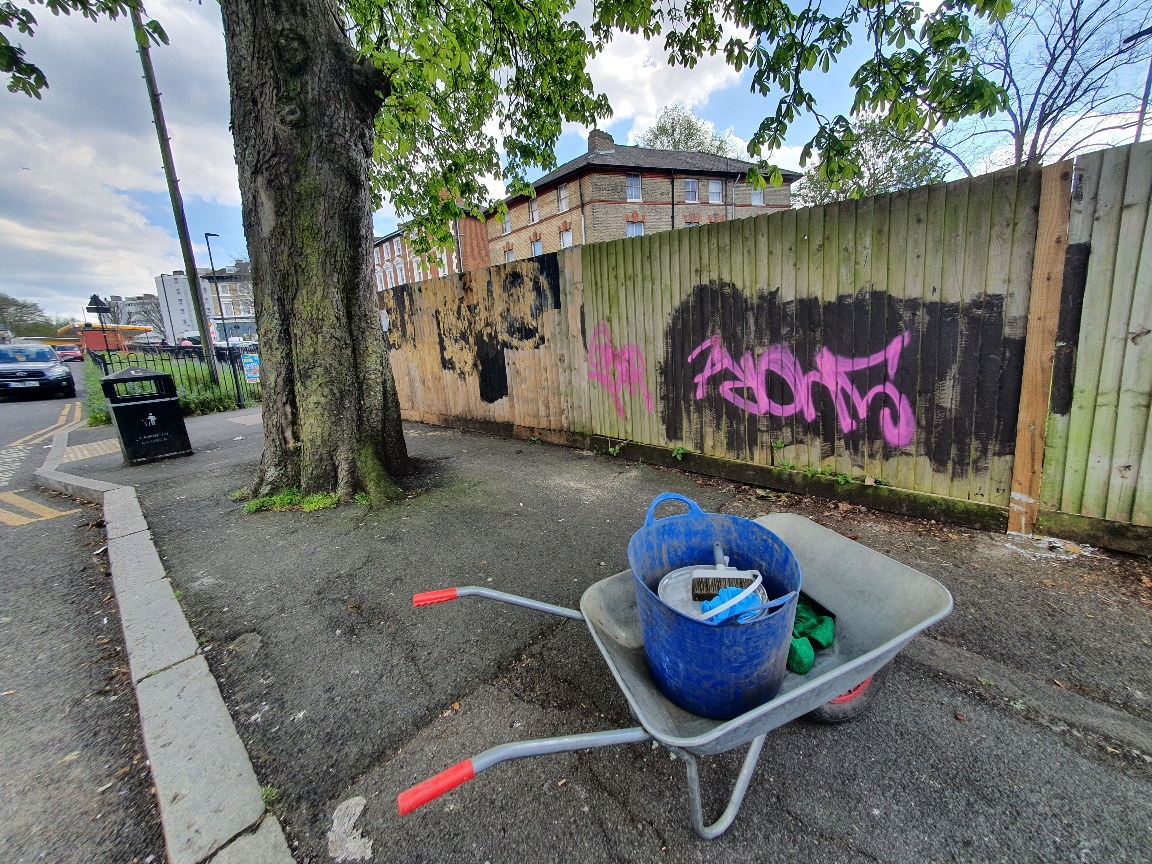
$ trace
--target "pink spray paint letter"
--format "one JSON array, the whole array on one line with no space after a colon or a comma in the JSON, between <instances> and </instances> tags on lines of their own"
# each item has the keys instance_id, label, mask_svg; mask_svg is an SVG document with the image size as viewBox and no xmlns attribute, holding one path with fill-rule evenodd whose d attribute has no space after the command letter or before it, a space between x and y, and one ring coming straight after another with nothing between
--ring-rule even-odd
<instances>
[{"instance_id":1,"label":"pink spray paint letter","mask_svg":"<svg viewBox=\"0 0 1152 864\"><path fill-rule=\"evenodd\" d=\"M697 401L706 395L708 378L725 375L718 388L723 398L753 414L786 417L799 414L809 423L817 417L816 399L812 390L817 386L825 387L832 398L841 432L848 433L856 429L858 420L864 420L874 399L884 405L880 413L881 432L886 443L894 447L904 447L912 442L915 431L915 419L909 400L897 388L893 381L902 351L910 341L912 335L906 332L893 339L884 350L865 357L841 357L823 347L815 354L813 371L806 372L787 346L771 345L756 358L750 350L737 362L731 357L718 334L702 342L688 357L689 363L707 351L704 369L694 377ZM873 387L862 395L849 378L849 373L882 365L886 368L888 380ZM791 402L776 402L768 393L768 376L771 372L780 377L791 394Z\"/></svg>"},{"instance_id":2,"label":"pink spray paint letter","mask_svg":"<svg viewBox=\"0 0 1152 864\"><path fill-rule=\"evenodd\" d=\"M618 415L622 419L626 414L621 394L626 390L631 395L643 395L648 412L653 412L653 401L645 385L645 359L642 351L632 342L617 348L613 342L610 324L602 320L593 331L589 351L589 378L598 381L612 394Z\"/></svg>"}]
</instances>

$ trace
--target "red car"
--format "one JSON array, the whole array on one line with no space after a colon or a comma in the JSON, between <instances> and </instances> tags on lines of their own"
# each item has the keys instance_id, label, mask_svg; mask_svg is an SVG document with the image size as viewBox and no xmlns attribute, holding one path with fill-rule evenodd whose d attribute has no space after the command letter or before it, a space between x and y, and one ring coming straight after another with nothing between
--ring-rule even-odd
<instances>
[{"instance_id":1,"label":"red car","mask_svg":"<svg viewBox=\"0 0 1152 864\"><path fill-rule=\"evenodd\" d=\"M82 362L85 354L76 347L70 346L57 346L55 349L56 353L62 361L68 362L73 361L78 361Z\"/></svg>"}]
</instances>

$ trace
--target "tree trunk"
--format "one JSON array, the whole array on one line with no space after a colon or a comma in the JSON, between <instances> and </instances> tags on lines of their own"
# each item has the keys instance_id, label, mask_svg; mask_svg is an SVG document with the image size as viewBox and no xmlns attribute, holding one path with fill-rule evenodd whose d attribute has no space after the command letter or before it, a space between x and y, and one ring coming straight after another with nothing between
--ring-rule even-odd
<instances>
[{"instance_id":1,"label":"tree trunk","mask_svg":"<svg viewBox=\"0 0 1152 864\"><path fill-rule=\"evenodd\" d=\"M231 92L231 117L261 350L264 450L255 490L258 495L295 487L305 494L336 491L343 501L365 491L375 503L401 495L392 479L408 472L408 462L390 364L380 322L371 265L372 232L369 175L375 120L385 82L372 67L360 63L340 28L340 12L324 0L221 0Z\"/></svg>"}]
</instances>

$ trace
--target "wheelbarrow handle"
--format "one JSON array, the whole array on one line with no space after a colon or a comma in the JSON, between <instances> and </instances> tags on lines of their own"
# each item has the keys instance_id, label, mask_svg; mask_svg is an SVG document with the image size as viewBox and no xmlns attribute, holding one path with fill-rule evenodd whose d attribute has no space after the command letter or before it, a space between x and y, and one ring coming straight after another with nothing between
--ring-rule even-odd
<instances>
[{"instance_id":1,"label":"wheelbarrow handle","mask_svg":"<svg viewBox=\"0 0 1152 864\"><path fill-rule=\"evenodd\" d=\"M397 800L400 815L405 815L471 779L477 774L501 762L528 757L647 741L651 737L641 726L622 729L510 743L491 748L472 758L461 762L401 793Z\"/></svg>"},{"instance_id":2,"label":"wheelbarrow handle","mask_svg":"<svg viewBox=\"0 0 1152 864\"><path fill-rule=\"evenodd\" d=\"M413 595L413 606L417 607L444 602L467 596L477 596L577 620L585 620L579 611L491 589L475 586L464 586L419 593Z\"/></svg>"},{"instance_id":3,"label":"wheelbarrow handle","mask_svg":"<svg viewBox=\"0 0 1152 864\"><path fill-rule=\"evenodd\" d=\"M412 787L399 795L397 801L400 814L406 815L474 777L476 773L471 759L467 759Z\"/></svg>"}]
</instances>

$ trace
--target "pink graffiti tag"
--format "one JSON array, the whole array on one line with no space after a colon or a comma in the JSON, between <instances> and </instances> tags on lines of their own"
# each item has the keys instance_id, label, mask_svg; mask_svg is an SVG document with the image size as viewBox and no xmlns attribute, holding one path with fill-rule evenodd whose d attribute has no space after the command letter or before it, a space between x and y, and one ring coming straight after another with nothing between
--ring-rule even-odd
<instances>
[{"instance_id":1,"label":"pink graffiti tag","mask_svg":"<svg viewBox=\"0 0 1152 864\"><path fill-rule=\"evenodd\" d=\"M753 414L786 417L800 413L808 423L817 417L817 408L812 389L817 385L823 386L831 394L842 433L852 432L867 415L869 406L875 398L887 403L880 414L881 431L886 442L893 447L906 447L914 438L915 420L909 401L890 380L872 387L864 396L849 379L848 373L885 364L889 380L894 377L902 351L910 341L911 334L906 332L894 339L884 350L865 357L840 357L823 347L815 354L813 371L807 373L787 347L772 344L755 359L751 351L745 353L738 363L734 361L718 335L704 341L687 357L690 363L703 352L708 352L703 371L694 377L697 400L702 399L706 392L706 382L712 376L728 373L733 377L720 382L719 393L727 400ZM778 403L768 394L768 373L777 374L792 392L792 402Z\"/></svg>"},{"instance_id":2,"label":"pink graffiti tag","mask_svg":"<svg viewBox=\"0 0 1152 864\"><path fill-rule=\"evenodd\" d=\"M621 395L626 389L630 395L642 394L648 411L653 412L653 401L645 385L645 359L642 351L634 344L630 343L617 348L613 342L610 325L605 321L601 321L594 330L589 348L589 378L598 381L612 393L618 416L624 419L625 409Z\"/></svg>"}]
</instances>

